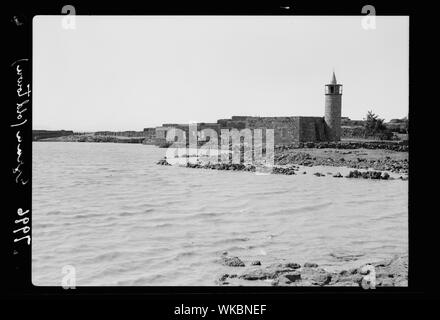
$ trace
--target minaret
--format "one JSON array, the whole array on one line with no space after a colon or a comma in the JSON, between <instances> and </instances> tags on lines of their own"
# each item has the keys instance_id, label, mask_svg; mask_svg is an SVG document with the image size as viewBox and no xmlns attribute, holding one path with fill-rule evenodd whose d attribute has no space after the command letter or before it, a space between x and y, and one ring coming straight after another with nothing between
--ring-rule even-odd
<instances>
[{"instance_id":1,"label":"minaret","mask_svg":"<svg viewBox=\"0 0 440 320\"><path fill-rule=\"evenodd\" d=\"M325 117L324 117L326 125L327 139L330 141L340 141L341 133L341 116L342 94L342 85L337 83L334 71L331 82L331 83L325 85Z\"/></svg>"}]
</instances>

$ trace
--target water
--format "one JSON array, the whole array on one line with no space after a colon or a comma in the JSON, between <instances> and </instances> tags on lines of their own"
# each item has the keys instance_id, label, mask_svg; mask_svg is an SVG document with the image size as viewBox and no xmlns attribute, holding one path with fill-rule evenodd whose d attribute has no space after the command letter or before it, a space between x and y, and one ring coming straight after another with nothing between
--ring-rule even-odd
<instances>
[{"instance_id":1,"label":"water","mask_svg":"<svg viewBox=\"0 0 440 320\"><path fill-rule=\"evenodd\" d=\"M395 254L407 253L408 239L408 183L404 181L377 181L314 176L310 174L289 176L279 175L258 175L251 173L182 168L154 164L165 154L165 149L138 144L37 142L33 146L33 181L32 278L35 285L61 286L62 268L68 264L76 268L76 286L137 285L142 286L187 285L214 285L218 276L233 269L221 265L218 260L224 250L239 257L246 263L257 259L263 264L281 261L300 262L315 262L329 269L345 268L350 264L390 257ZM356 255L355 262L337 258L348 254Z\"/></svg>"}]
</instances>

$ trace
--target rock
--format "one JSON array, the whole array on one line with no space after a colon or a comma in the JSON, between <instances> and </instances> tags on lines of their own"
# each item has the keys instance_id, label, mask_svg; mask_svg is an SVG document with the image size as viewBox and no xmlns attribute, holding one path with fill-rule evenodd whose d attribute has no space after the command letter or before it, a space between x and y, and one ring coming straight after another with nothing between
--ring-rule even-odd
<instances>
[{"instance_id":1,"label":"rock","mask_svg":"<svg viewBox=\"0 0 440 320\"><path fill-rule=\"evenodd\" d=\"M362 275L366 275L369 274L370 270L369 272L369 267L371 267L371 265L365 265L359 269L358 272L358 273Z\"/></svg>"},{"instance_id":2,"label":"rock","mask_svg":"<svg viewBox=\"0 0 440 320\"><path fill-rule=\"evenodd\" d=\"M376 286L408 286L408 256L397 256L392 259L381 262L377 262L348 270L342 270L339 272L329 272L322 268L319 268L316 263L305 263L303 268L297 268L299 265L295 263L281 263L268 266L264 268L258 267L250 270L246 270L239 278L245 280L274 280L270 283L274 286L361 286L365 288L370 288L367 275L371 272L371 267L375 267L376 281ZM226 279L236 277L238 276L225 274L220 277L218 282L222 285L227 284Z\"/></svg>"},{"instance_id":3,"label":"rock","mask_svg":"<svg viewBox=\"0 0 440 320\"><path fill-rule=\"evenodd\" d=\"M394 286L394 283L392 278L383 278L385 279L380 279L376 284L377 286L386 287Z\"/></svg>"},{"instance_id":4,"label":"rock","mask_svg":"<svg viewBox=\"0 0 440 320\"><path fill-rule=\"evenodd\" d=\"M319 177L326 176L324 174L317 172L315 173L314 174L314 175Z\"/></svg>"},{"instance_id":5,"label":"rock","mask_svg":"<svg viewBox=\"0 0 440 320\"><path fill-rule=\"evenodd\" d=\"M313 263L306 262L304 265L305 268L315 268L319 266L317 265L319 264Z\"/></svg>"},{"instance_id":6,"label":"rock","mask_svg":"<svg viewBox=\"0 0 440 320\"><path fill-rule=\"evenodd\" d=\"M272 173L274 174L278 174L293 175L295 174L296 168L293 166L285 168L279 167L273 167Z\"/></svg>"},{"instance_id":7,"label":"rock","mask_svg":"<svg viewBox=\"0 0 440 320\"><path fill-rule=\"evenodd\" d=\"M281 275L281 274L286 273L292 272L295 270L294 269L286 267L280 264L276 265L273 265L263 269L260 268L247 271L238 277L245 280L257 280L274 279Z\"/></svg>"},{"instance_id":8,"label":"rock","mask_svg":"<svg viewBox=\"0 0 440 320\"><path fill-rule=\"evenodd\" d=\"M271 283L272 286L279 286L280 284L280 280L278 279L274 279ZM290 282L291 281L287 282L290 283Z\"/></svg>"},{"instance_id":9,"label":"rock","mask_svg":"<svg viewBox=\"0 0 440 320\"><path fill-rule=\"evenodd\" d=\"M408 280L406 278L402 277L397 277L399 278L396 278L394 282L394 286L399 287L408 287Z\"/></svg>"},{"instance_id":10,"label":"rock","mask_svg":"<svg viewBox=\"0 0 440 320\"><path fill-rule=\"evenodd\" d=\"M295 269L301 268L301 265L297 263L287 263L283 265L286 266L284 267Z\"/></svg>"},{"instance_id":11,"label":"rock","mask_svg":"<svg viewBox=\"0 0 440 320\"><path fill-rule=\"evenodd\" d=\"M340 261L353 261L357 260L365 254L360 254L341 252L334 252L329 254L332 257Z\"/></svg>"},{"instance_id":12,"label":"rock","mask_svg":"<svg viewBox=\"0 0 440 320\"><path fill-rule=\"evenodd\" d=\"M331 282L332 276L330 273L321 273L319 274L318 274L312 278L312 281L317 284L317 285L322 286L329 284Z\"/></svg>"},{"instance_id":13,"label":"rock","mask_svg":"<svg viewBox=\"0 0 440 320\"><path fill-rule=\"evenodd\" d=\"M219 281L224 282L229 276L229 274L223 274L223 275L219 277Z\"/></svg>"},{"instance_id":14,"label":"rock","mask_svg":"<svg viewBox=\"0 0 440 320\"><path fill-rule=\"evenodd\" d=\"M286 286L290 284L291 283L287 278L283 278L285 279L285 283L284 281L280 281L280 278L279 278L272 280L271 285L274 286Z\"/></svg>"},{"instance_id":15,"label":"rock","mask_svg":"<svg viewBox=\"0 0 440 320\"><path fill-rule=\"evenodd\" d=\"M287 273L282 275L282 277L284 277L288 279L289 281L293 282L301 280L301 276L300 272L293 272L291 273Z\"/></svg>"},{"instance_id":16,"label":"rock","mask_svg":"<svg viewBox=\"0 0 440 320\"><path fill-rule=\"evenodd\" d=\"M252 261L251 264L252 265L261 265L261 262L257 260L256 261Z\"/></svg>"},{"instance_id":17,"label":"rock","mask_svg":"<svg viewBox=\"0 0 440 320\"><path fill-rule=\"evenodd\" d=\"M233 257L223 256L222 259L222 263L227 266L236 267L243 267L245 266L244 262L237 257Z\"/></svg>"},{"instance_id":18,"label":"rock","mask_svg":"<svg viewBox=\"0 0 440 320\"><path fill-rule=\"evenodd\" d=\"M379 274L393 275L394 278L401 277L407 278L408 272L408 256L395 256L389 261L384 264L380 265L376 265L376 273Z\"/></svg>"},{"instance_id":19,"label":"rock","mask_svg":"<svg viewBox=\"0 0 440 320\"><path fill-rule=\"evenodd\" d=\"M158 161L157 164L160 165L171 166L171 165L166 159L162 159Z\"/></svg>"},{"instance_id":20,"label":"rock","mask_svg":"<svg viewBox=\"0 0 440 320\"><path fill-rule=\"evenodd\" d=\"M337 172L337 173L332 176L338 178L339 178L343 177L341 173L339 172Z\"/></svg>"},{"instance_id":21,"label":"rock","mask_svg":"<svg viewBox=\"0 0 440 320\"><path fill-rule=\"evenodd\" d=\"M382 172L378 171L369 171L370 178L373 179L381 179L382 175Z\"/></svg>"},{"instance_id":22,"label":"rock","mask_svg":"<svg viewBox=\"0 0 440 320\"><path fill-rule=\"evenodd\" d=\"M316 285L321 286L329 284L332 278L332 274L321 268L305 268L304 270L303 268L301 275L303 280L309 280L312 284Z\"/></svg>"},{"instance_id":23,"label":"rock","mask_svg":"<svg viewBox=\"0 0 440 320\"><path fill-rule=\"evenodd\" d=\"M346 282L340 281L341 282L330 283L329 286L346 287L359 287L359 283L355 282L348 280L350 281L344 281Z\"/></svg>"},{"instance_id":24,"label":"rock","mask_svg":"<svg viewBox=\"0 0 440 320\"><path fill-rule=\"evenodd\" d=\"M356 274L358 273L358 269L356 268L352 268L348 270L348 273L353 274L351 275Z\"/></svg>"},{"instance_id":25,"label":"rock","mask_svg":"<svg viewBox=\"0 0 440 320\"><path fill-rule=\"evenodd\" d=\"M280 276L272 281L271 285L274 286L287 286L292 285L297 286L303 284L302 280L301 279L301 274L298 272L292 272L294 273L289 273L280 275Z\"/></svg>"},{"instance_id":26,"label":"rock","mask_svg":"<svg viewBox=\"0 0 440 320\"><path fill-rule=\"evenodd\" d=\"M240 279L249 280L257 280L274 279L276 276L276 274L274 273L267 272L261 269L255 269L257 270L252 270L245 273L239 276Z\"/></svg>"},{"instance_id":27,"label":"rock","mask_svg":"<svg viewBox=\"0 0 440 320\"><path fill-rule=\"evenodd\" d=\"M387 172L383 172L381 176L381 179L386 180L387 180L391 177L390 176Z\"/></svg>"},{"instance_id":28,"label":"rock","mask_svg":"<svg viewBox=\"0 0 440 320\"><path fill-rule=\"evenodd\" d=\"M374 179L378 179L389 180L390 178L389 174L385 172L385 173L380 172L382 171L363 171L363 172L356 170L352 171L350 171L348 175L345 177L350 178L355 178Z\"/></svg>"},{"instance_id":29,"label":"rock","mask_svg":"<svg viewBox=\"0 0 440 320\"><path fill-rule=\"evenodd\" d=\"M359 286L359 283L363 280L363 276L359 274L352 274L345 270L343 271L342 271L338 274L334 274L332 277L330 285L349 286Z\"/></svg>"}]
</instances>

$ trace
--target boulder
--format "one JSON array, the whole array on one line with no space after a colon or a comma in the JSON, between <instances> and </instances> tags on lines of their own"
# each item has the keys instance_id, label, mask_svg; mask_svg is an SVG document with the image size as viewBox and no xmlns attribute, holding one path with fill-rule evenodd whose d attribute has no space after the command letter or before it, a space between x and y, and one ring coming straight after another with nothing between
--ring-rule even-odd
<instances>
[{"instance_id":1,"label":"boulder","mask_svg":"<svg viewBox=\"0 0 440 320\"><path fill-rule=\"evenodd\" d=\"M224 282L229 276L229 274L224 274L220 276L218 280L221 282Z\"/></svg>"},{"instance_id":2,"label":"boulder","mask_svg":"<svg viewBox=\"0 0 440 320\"><path fill-rule=\"evenodd\" d=\"M237 257L233 257L223 256L222 259L222 263L227 266L236 267L243 267L245 266L244 262Z\"/></svg>"},{"instance_id":3,"label":"boulder","mask_svg":"<svg viewBox=\"0 0 440 320\"><path fill-rule=\"evenodd\" d=\"M381 176L381 179L386 180L387 180L391 177L390 176L387 172L383 172Z\"/></svg>"},{"instance_id":4,"label":"boulder","mask_svg":"<svg viewBox=\"0 0 440 320\"><path fill-rule=\"evenodd\" d=\"M158 161L157 164L160 165L171 166L171 165L166 159L162 159Z\"/></svg>"},{"instance_id":5,"label":"boulder","mask_svg":"<svg viewBox=\"0 0 440 320\"><path fill-rule=\"evenodd\" d=\"M282 277L283 277L287 278L290 282L293 282L301 280L301 273L299 272L290 272L292 273L287 273L282 275Z\"/></svg>"},{"instance_id":6,"label":"boulder","mask_svg":"<svg viewBox=\"0 0 440 320\"><path fill-rule=\"evenodd\" d=\"M292 262L290 263L285 263L284 266L288 268L296 269L301 268L301 265L297 263Z\"/></svg>"},{"instance_id":7,"label":"boulder","mask_svg":"<svg viewBox=\"0 0 440 320\"><path fill-rule=\"evenodd\" d=\"M317 268L318 266L318 264L314 263L306 262L304 265L305 268Z\"/></svg>"},{"instance_id":8,"label":"boulder","mask_svg":"<svg viewBox=\"0 0 440 320\"><path fill-rule=\"evenodd\" d=\"M245 280L257 280L274 279L281 275L282 274L292 272L295 270L293 269L285 266L281 264L276 264L278 265L273 265L263 269L262 268L254 269L245 272L241 275L238 277Z\"/></svg>"}]
</instances>

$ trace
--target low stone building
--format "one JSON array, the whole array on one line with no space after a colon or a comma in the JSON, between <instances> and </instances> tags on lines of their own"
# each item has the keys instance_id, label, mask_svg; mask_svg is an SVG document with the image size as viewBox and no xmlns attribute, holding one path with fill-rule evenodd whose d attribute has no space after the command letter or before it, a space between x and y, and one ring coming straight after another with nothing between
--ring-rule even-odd
<instances>
[{"instance_id":1,"label":"low stone building","mask_svg":"<svg viewBox=\"0 0 440 320\"><path fill-rule=\"evenodd\" d=\"M236 129L241 130L246 128L251 129L274 129L274 142L276 145L291 144L298 142L340 141L341 135L341 117L342 95L342 85L337 83L334 71L330 83L325 85L325 113L324 117L310 117L298 116L276 117L233 116L229 119L221 119L214 123L198 123L197 126L198 131L208 128L215 130L220 139L221 129ZM161 144L166 142L167 132L172 128L177 128L183 130L188 136L189 124L163 124L162 126L155 129L155 140L156 144Z\"/></svg>"}]
</instances>

